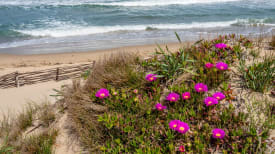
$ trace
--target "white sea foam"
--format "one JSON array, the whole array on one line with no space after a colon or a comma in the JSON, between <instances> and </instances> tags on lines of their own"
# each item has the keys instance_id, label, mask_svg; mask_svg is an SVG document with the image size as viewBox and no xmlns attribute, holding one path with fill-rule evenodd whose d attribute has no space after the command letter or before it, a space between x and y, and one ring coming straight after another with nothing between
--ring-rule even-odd
<instances>
[{"instance_id":1,"label":"white sea foam","mask_svg":"<svg viewBox=\"0 0 275 154\"><path fill-rule=\"evenodd\" d=\"M87 35L92 34L112 32L121 31L139 31L149 29L160 29L158 30L165 29L181 29L206 28L222 27L235 26L263 26L261 25L270 26L275 26L275 24L269 23L265 23L271 19L266 18L264 19L238 19L230 21L210 22L197 22L189 23L167 24L159 24L137 25L125 25L103 26L90 26L86 24L82 25L73 24L64 22L56 21L43 21L45 25L45 28L29 29L14 29L14 31L33 36L37 36L64 37L68 36Z\"/></svg>"},{"instance_id":2,"label":"white sea foam","mask_svg":"<svg viewBox=\"0 0 275 154\"><path fill-rule=\"evenodd\" d=\"M241 1L239 0L183 0L169 0L171 1L163 0L152 0L148 1L139 1L125 2L121 2L103 3L96 3L94 4L103 5L120 6L157 6L174 5L182 5L199 4L216 3L220 3L236 1Z\"/></svg>"},{"instance_id":3,"label":"white sea foam","mask_svg":"<svg viewBox=\"0 0 275 154\"><path fill-rule=\"evenodd\" d=\"M52 22L53 26L49 26L49 28L45 28L41 29L42 28L34 29L15 29L13 30L24 34L35 36L40 36L61 37L71 36L84 35L100 33L103 33L119 31L136 31L145 30L149 27L153 29L184 29L201 28L222 27L230 26L232 24L236 23L236 21L227 21L225 22L200 22L202 23L196 22L191 23L171 24L162 24L140 25L126 25L104 26L89 26L77 25L59 22Z\"/></svg>"},{"instance_id":4,"label":"white sea foam","mask_svg":"<svg viewBox=\"0 0 275 154\"><path fill-rule=\"evenodd\" d=\"M93 0L39 0L41 1L33 0L0 0L0 6L3 5L31 6L32 5L56 5L54 6L63 5L72 5L70 6L77 5L87 4L94 5L115 6L155 6L174 5L180 5L199 4L216 3L220 3L236 1L242 1L240 0L169 0L171 1L163 0L154 0L126 1L119 1Z\"/></svg>"}]
</instances>

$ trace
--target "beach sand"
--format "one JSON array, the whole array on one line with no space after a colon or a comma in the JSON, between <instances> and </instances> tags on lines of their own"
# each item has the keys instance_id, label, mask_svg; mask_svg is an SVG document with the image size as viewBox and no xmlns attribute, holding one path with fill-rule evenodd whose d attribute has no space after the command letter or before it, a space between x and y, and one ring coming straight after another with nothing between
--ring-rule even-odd
<instances>
[{"instance_id":1,"label":"beach sand","mask_svg":"<svg viewBox=\"0 0 275 154\"><path fill-rule=\"evenodd\" d=\"M6 115L8 114L13 115L17 114L24 109L27 105L27 103L32 103L39 104L44 102L53 103L56 101L56 98L49 95L54 95L57 93L52 89L58 89L59 91L62 85L71 84L72 81L68 80L65 80L57 82L53 81L31 85L29 85L17 88L1 89L0 90L0 118L1 120L1 115Z\"/></svg>"},{"instance_id":2,"label":"beach sand","mask_svg":"<svg viewBox=\"0 0 275 154\"><path fill-rule=\"evenodd\" d=\"M96 60L103 56L107 54L118 52L137 52L141 54L142 55L148 55L153 52L154 52L157 47L156 43L151 45L131 46L111 49L94 51L86 52L61 53L53 54L46 54L24 55L1 54L0 55L0 72L7 69L8 68L20 68L20 69L25 67L32 66L36 67L39 66L50 66L64 64L71 64L89 62ZM168 43L170 44L165 44L159 45L164 49L166 45L170 48L169 49L173 51L178 49L181 45L178 43ZM189 44L187 41L186 43L182 43L185 45Z\"/></svg>"},{"instance_id":3,"label":"beach sand","mask_svg":"<svg viewBox=\"0 0 275 154\"><path fill-rule=\"evenodd\" d=\"M71 65L91 62L95 60L95 61L111 53L122 52L138 52L142 57L146 57L151 55L157 47L155 44L153 45L134 46L128 47L124 47L106 50L95 51L87 52L65 53L56 54L32 55L18 55L0 54L0 76L17 71L21 73L46 69L58 67L66 65ZM66 80L57 82L53 81L49 82L41 83L33 85L28 85L18 88L0 89L0 115L10 113L16 113L22 110L25 105L29 102L42 103L46 100L54 104L55 98L48 96L56 93L52 89L60 89L61 85L70 84L72 80ZM182 45L188 45L189 43L187 42L183 44L174 43L167 44L167 45L171 51L175 51ZM161 45L164 49L166 45Z\"/></svg>"}]
</instances>

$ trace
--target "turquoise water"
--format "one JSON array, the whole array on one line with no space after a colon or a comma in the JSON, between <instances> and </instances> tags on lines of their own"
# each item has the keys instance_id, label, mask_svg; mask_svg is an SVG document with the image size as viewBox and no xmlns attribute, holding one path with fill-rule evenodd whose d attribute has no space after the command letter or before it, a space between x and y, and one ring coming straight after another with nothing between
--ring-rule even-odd
<instances>
[{"instance_id":1,"label":"turquoise water","mask_svg":"<svg viewBox=\"0 0 275 154\"><path fill-rule=\"evenodd\" d=\"M171 42L175 41L174 31L176 31L182 36L184 40L194 40L201 36L207 36L215 34L237 33L247 35L256 35L261 33L270 34L275 27L275 0L169 0L79 0L0 0L0 53L31 54L63 52L95 50L131 45L154 43Z\"/></svg>"}]
</instances>

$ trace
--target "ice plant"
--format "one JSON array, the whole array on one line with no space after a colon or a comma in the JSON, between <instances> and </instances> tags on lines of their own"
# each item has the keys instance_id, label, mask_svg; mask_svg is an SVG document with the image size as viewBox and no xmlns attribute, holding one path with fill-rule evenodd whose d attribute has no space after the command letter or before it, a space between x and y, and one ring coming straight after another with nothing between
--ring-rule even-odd
<instances>
[{"instance_id":1,"label":"ice plant","mask_svg":"<svg viewBox=\"0 0 275 154\"><path fill-rule=\"evenodd\" d=\"M101 99L105 98L109 96L109 91L107 89L101 88L103 89L98 90L95 95L97 97Z\"/></svg>"},{"instance_id":2,"label":"ice plant","mask_svg":"<svg viewBox=\"0 0 275 154\"><path fill-rule=\"evenodd\" d=\"M163 104L157 103L155 106L155 108L159 111L163 111L161 110L167 109L167 107L162 105Z\"/></svg>"},{"instance_id":3,"label":"ice plant","mask_svg":"<svg viewBox=\"0 0 275 154\"><path fill-rule=\"evenodd\" d=\"M194 88L196 88L194 89L198 92L207 92L208 90L208 89L207 85L206 85L202 83L197 83Z\"/></svg>"},{"instance_id":4,"label":"ice plant","mask_svg":"<svg viewBox=\"0 0 275 154\"><path fill-rule=\"evenodd\" d=\"M213 97L220 101L221 99L222 101L225 97L225 95L221 92L217 92L213 94L212 97Z\"/></svg>"},{"instance_id":5,"label":"ice plant","mask_svg":"<svg viewBox=\"0 0 275 154\"><path fill-rule=\"evenodd\" d=\"M134 100L136 102L140 101L139 100L138 97L135 97Z\"/></svg>"},{"instance_id":6,"label":"ice plant","mask_svg":"<svg viewBox=\"0 0 275 154\"><path fill-rule=\"evenodd\" d=\"M217 129L213 129L212 133L212 137L218 139L223 139L225 135L225 134L224 130L216 128Z\"/></svg>"},{"instance_id":7,"label":"ice plant","mask_svg":"<svg viewBox=\"0 0 275 154\"><path fill-rule=\"evenodd\" d=\"M185 152L185 148L182 144L179 148L180 153L181 152Z\"/></svg>"},{"instance_id":8,"label":"ice plant","mask_svg":"<svg viewBox=\"0 0 275 154\"><path fill-rule=\"evenodd\" d=\"M191 92L185 92L183 93L182 94L182 99L186 100L191 98L190 93Z\"/></svg>"},{"instance_id":9,"label":"ice plant","mask_svg":"<svg viewBox=\"0 0 275 154\"><path fill-rule=\"evenodd\" d=\"M227 45L223 43L219 43L214 46L219 49L223 49L227 47Z\"/></svg>"},{"instance_id":10,"label":"ice plant","mask_svg":"<svg viewBox=\"0 0 275 154\"><path fill-rule=\"evenodd\" d=\"M213 67L215 65L209 62L205 64L205 67L209 69Z\"/></svg>"},{"instance_id":11,"label":"ice plant","mask_svg":"<svg viewBox=\"0 0 275 154\"><path fill-rule=\"evenodd\" d=\"M114 97L115 96L118 94L115 90L113 93Z\"/></svg>"},{"instance_id":12,"label":"ice plant","mask_svg":"<svg viewBox=\"0 0 275 154\"><path fill-rule=\"evenodd\" d=\"M173 120L169 122L169 125L170 129L175 130L177 130L178 124L180 121L181 120Z\"/></svg>"},{"instance_id":13,"label":"ice plant","mask_svg":"<svg viewBox=\"0 0 275 154\"><path fill-rule=\"evenodd\" d=\"M136 95L138 93L138 89L134 89L133 91Z\"/></svg>"},{"instance_id":14,"label":"ice plant","mask_svg":"<svg viewBox=\"0 0 275 154\"><path fill-rule=\"evenodd\" d=\"M190 129L187 123L179 121L176 129L178 132L184 134Z\"/></svg>"},{"instance_id":15,"label":"ice plant","mask_svg":"<svg viewBox=\"0 0 275 154\"><path fill-rule=\"evenodd\" d=\"M169 94L166 98L166 100L171 101L169 102L174 102L178 101L178 100L180 96L179 94L173 92Z\"/></svg>"},{"instance_id":16,"label":"ice plant","mask_svg":"<svg viewBox=\"0 0 275 154\"><path fill-rule=\"evenodd\" d=\"M206 106L210 106L213 105L218 104L218 100L216 98L212 97L206 97L204 100L204 104L205 102Z\"/></svg>"},{"instance_id":17,"label":"ice plant","mask_svg":"<svg viewBox=\"0 0 275 154\"><path fill-rule=\"evenodd\" d=\"M149 75L145 75L147 76L145 77L147 81L150 81L151 82L157 79L156 75L157 76L156 74L147 74Z\"/></svg>"},{"instance_id":18,"label":"ice plant","mask_svg":"<svg viewBox=\"0 0 275 154\"><path fill-rule=\"evenodd\" d=\"M228 65L226 63L222 62L218 62L217 64L216 62L216 68L220 70L227 70L228 69Z\"/></svg>"}]
</instances>

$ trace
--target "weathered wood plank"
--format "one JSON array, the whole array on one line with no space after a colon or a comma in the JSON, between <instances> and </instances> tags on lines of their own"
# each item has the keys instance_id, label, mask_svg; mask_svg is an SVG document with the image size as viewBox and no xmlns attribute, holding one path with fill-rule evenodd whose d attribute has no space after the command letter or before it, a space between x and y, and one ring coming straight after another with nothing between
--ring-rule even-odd
<instances>
[{"instance_id":1,"label":"weathered wood plank","mask_svg":"<svg viewBox=\"0 0 275 154\"><path fill-rule=\"evenodd\" d=\"M93 69L95 62L94 60L92 63L69 66L54 68L36 71L23 73L15 72L1 76L0 77L0 88L7 88L16 87L20 86L33 84L50 81L57 81L76 78L82 77L81 76L84 71L91 70Z\"/></svg>"}]
</instances>

